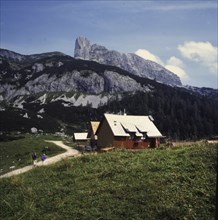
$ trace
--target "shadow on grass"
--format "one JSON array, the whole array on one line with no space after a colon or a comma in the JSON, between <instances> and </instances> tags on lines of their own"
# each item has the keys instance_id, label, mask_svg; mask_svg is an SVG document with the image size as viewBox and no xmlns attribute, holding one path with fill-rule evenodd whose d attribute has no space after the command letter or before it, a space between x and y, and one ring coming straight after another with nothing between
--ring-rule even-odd
<instances>
[{"instance_id":1,"label":"shadow on grass","mask_svg":"<svg viewBox=\"0 0 218 220\"><path fill-rule=\"evenodd\" d=\"M0 142L7 142L16 140L23 139L26 137L24 136L14 136L5 134L1 134L3 135L0 135Z\"/></svg>"}]
</instances>

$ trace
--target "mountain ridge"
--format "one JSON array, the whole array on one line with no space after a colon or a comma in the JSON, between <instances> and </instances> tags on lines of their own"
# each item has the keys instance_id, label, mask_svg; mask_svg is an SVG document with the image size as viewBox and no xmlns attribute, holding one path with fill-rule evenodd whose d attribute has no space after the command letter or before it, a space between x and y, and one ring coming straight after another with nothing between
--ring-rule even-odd
<instances>
[{"instance_id":1,"label":"mountain ridge","mask_svg":"<svg viewBox=\"0 0 218 220\"><path fill-rule=\"evenodd\" d=\"M46 132L63 131L70 133L77 131L83 131L87 129L87 125L90 120L101 120L102 115L106 112L118 113L125 108L127 113L135 115L139 114L146 115L153 115L159 128L164 135L174 138L179 138L183 139L197 137L203 137L217 134L216 123L218 116L217 108L218 102L215 101L217 90L207 89L186 88L182 86L169 86L151 79L135 75L115 66L107 65L94 61L76 59L66 55L52 53L47 57L43 57L39 54L31 59L17 61L15 56L12 60L0 55L0 119L1 123L0 128L0 132L16 131L29 132L33 127Z\"/></svg>"},{"instance_id":2,"label":"mountain ridge","mask_svg":"<svg viewBox=\"0 0 218 220\"><path fill-rule=\"evenodd\" d=\"M75 59L72 57L59 52L53 52L29 55L24 55L11 51L3 49L0 49L0 64L1 70L0 81L1 87L0 92L1 100L8 97L14 98L17 95L32 95L41 92L68 92L72 91L83 92L93 94L98 94L104 92L132 92L145 90L146 93L152 90L152 86L148 86L153 82L147 78L142 79L147 79L147 85L141 86L142 77L132 74L127 71L115 66L107 65L94 61ZM178 86L186 90L203 95L217 99L217 90L210 88L201 88L190 86ZM77 73L76 79L80 78L83 80L76 80L78 86L74 87L71 85L75 84L75 80L70 83L69 78L71 78ZM49 86L49 82L54 84L55 80L59 80L59 83L53 89ZM34 86L35 92L29 87L30 85ZM68 85L72 87L71 90L64 86ZM40 86L42 90L37 90L37 85ZM25 58L18 59L17 56L21 56ZM52 81L53 75L57 76ZM42 89L42 85L45 85L44 90ZM16 94L15 90L21 91ZM28 88L26 92L24 88ZM120 79L119 84L117 79ZM44 77L44 81L42 76L42 74ZM87 81L88 77L90 80ZM64 80L64 75L66 76ZM12 96L13 90L14 94Z\"/></svg>"},{"instance_id":3,"label":"mountain ridge","mask_svg":"<svg viewBox=\"0 0 218 220\"><path fill-rule=\"evenodd\" d=\"M179 77L177 75L166 69L161 65L149 60L142 58L135 54L131 53L121 53L117 51L113 50L109 50L105 47L101 45L95 44L91 44L87 38L83 37L78 37L75 42L74 57L79 59L90 60L96 61L102 64L110 65L119 67L135 75L148 78L153 79L161 83L173 86L181 86L182 84Z\"/></svg>"},{"instance_id":4,"label":"mountain ridge","mask_svg":"<svg viewBox=\"0 0 218 220\"><path fill-rule=\"evenodd\" d=\"M119 92L123 92L148 91L147 86L142 86L134 77L134 76L119 68L101 64L93 61L89 61L77 60L69 56L52 54L52 56L33 60L27 64L22 65L22 61L18 61L21 63L15 68L10 67L16 65L17 61L13 62L10 58L10 62L5 59L1 60L1 70L0 81L1 87L0 92L1 96L8 100L20 95L33 95L42 92L83 92L91 94L99 94L105 92L110 93Z\"/></svg>"},{"instance_id":5,"label":"mountain ridge","mask_svg":"<svg viewBox=\"0 0 218 220\"><path fill-rule=\"evenodd\" d=\"M48 52L36 54L25 55L18 53L17 52L6 49L0 48L0 57L2 57L6 58L10 60L17 61L22 61L26 59L40 59L44 57L55 56L55 55L59 55L68 56L63 53L58 51L50 52Z\"/></svg>"}]
</instances>

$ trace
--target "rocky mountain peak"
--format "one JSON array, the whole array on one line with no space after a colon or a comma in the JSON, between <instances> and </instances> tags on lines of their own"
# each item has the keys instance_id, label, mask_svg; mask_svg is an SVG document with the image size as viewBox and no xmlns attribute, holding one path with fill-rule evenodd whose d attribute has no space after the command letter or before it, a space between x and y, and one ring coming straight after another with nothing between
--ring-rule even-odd
<instances>
[{"instance_id":1,"label":"rocky mountain peak","mask_svg":"<svg viewBox=\"0 0 218 220\"><path fill-rule=\"evenodd\" d=\"M89 53L91 45L89 40L87 38L83 37L78 37L76 40L75 44L75 48L74 52L75 58L86 59L84 60L89 60L90 56L89 58Z\"/></svg>"},{"instance_id":2,"label":"rocky mountain peak","mask_svg":"<svg viewBox=\"0 0 218 220\"><path fill-rule=\"evenodd\" d=\"M182 85L179 77L175 74L166 69L162 66L152 61L144 59L135 54L131 53L126 54L118 52L113 50L109 50L105 47L97 44L91 44L87 38L83 37L77 37L75 44L75 50L74 57L76 58L88 60L96 61L102 64L116 66L125 70L135 75L142 77L153 79L157 81L165 84L174 86L178 86Z\"/></svg>"}]
</instances>

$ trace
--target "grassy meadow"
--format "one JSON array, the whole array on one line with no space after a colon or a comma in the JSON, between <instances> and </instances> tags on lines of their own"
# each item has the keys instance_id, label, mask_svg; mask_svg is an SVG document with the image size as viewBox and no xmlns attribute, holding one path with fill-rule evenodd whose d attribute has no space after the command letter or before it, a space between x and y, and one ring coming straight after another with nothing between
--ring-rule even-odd
<instances>
[{"instance_id":1,"label":"grassy meadow","mask_svg":"<svg viewBox=\"0 0 218 220\"><path fill-rule=\"evenodd\" d=\"M189 146L163 149L152 149L135 151L123 150L116 150L111 152L98 154L90 154L68 160L64 160L54 165L43 167L37 167L33 170L24 174L0 180L1 197L0 210L0 219L72 219L76 220L87 219L109 219L113 220L128 219L146 219L150 220L163 219L204 219L211 220L215 218L216 184L217 160L217 145L201 144Z\"/></svg>"},{"instance_id":2,"label":"grassy meadow","mask_svg":"<svg viewBox=\"0 0 218 220\"><path fill-rule=\"evenodd\" d=\"M9 136L3 137L2 137L0 141L0 175L19 168L32 164L32 160L31 156L34 151L38 156L37 160L40 160L40 156L44 151L49 157L60 153L65 151L63 149L51 143L48 143L44 141L47 140L61 140L61 138L50 135L33 135L28 134L24 135Z\"/></svg>"}]
</instances>

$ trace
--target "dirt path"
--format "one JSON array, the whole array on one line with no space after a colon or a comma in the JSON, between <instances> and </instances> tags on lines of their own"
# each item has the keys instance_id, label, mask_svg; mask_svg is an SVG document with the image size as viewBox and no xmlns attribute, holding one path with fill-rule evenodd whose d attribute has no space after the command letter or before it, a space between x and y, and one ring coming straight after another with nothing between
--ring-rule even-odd
<instances>
[{"instance_id":1,"label":"dirt path","mask_svg":"<svg viewBox=\"0 0 218 220\"><path fill-rule=\"evenodd\" d=\"M75 156L80 154L79 151L76 150L66 145L61 141L45 141L48 142L53 143L62 148L66 150L66 152L57 155L46 159L43 164L41 161L40 161L36 163L36 167L50 165L51 164L53 164L66 158ZM12 171L0 176L0 180L1 178L10 177L16 175L18 175L26 172L34 168L36 168L32 165L31 165L18 169Z\"/></svg>"}]
</instances>

